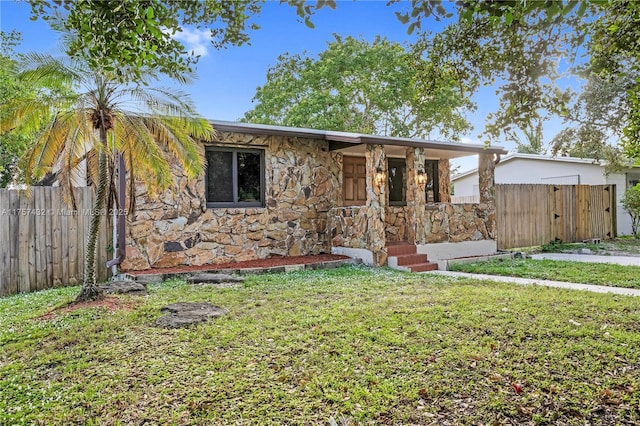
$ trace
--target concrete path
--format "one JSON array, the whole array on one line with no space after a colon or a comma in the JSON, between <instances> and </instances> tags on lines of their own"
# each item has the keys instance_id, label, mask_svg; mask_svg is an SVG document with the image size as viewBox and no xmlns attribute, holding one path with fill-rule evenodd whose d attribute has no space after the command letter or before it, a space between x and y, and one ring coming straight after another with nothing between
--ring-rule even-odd
<instances>
[{"instance_id":1,"label":"concrete path","mask_svg":"<svg viewBox=\"0 0 640 426\"><path fill-rule=\"evenodd\" d=\"M600 255L578 254L554 253L542 253L531 255L531 259L544 259L570 261L599 263L606 263L624 265L640 266L640 257L626 256L606 256Z\"/></svg>"},{"instance_id":2,"label":"concrete path","mask_svg":"<svg viewBox=\"0 0 640 426\"><path fill-rule=\"evenodd\" d=\"M588 291L600 293L609 293L630 296L636 296L640 297L640 289L633 289L587 284L574 283L555 281L503 276L480 274L467 273L461 272L436 270L438 271L422 272L425 274L434 274L452 277L468 278L501 282L512 283L522 285L536 285L559 288ZM610 257L608 256L598 256L601 257ZM581 257L586 255L577 255Z\"/></svg>"}]
</instances>

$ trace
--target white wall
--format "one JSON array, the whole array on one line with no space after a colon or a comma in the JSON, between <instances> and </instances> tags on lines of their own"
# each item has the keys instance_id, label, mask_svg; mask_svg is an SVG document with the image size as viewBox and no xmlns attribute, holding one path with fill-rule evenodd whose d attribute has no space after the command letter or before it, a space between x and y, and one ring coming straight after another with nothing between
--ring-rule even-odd
<instances>
[{"instance_id":1,"label":"white wall","mask_svg":"<svg viewBox=\"0 0 640 426\"><path fill-rule=\"evenodd\" d=\"M476 171L465 176L458 178L453 181L454 193L455 197L459 196L466 197L475 196L479 195L478 172Z\"/></svg>"},{"instance_id":2,"label":"white wall","mask_svg":"<svg viewBox=\"0 0 640 426\"><path fill-rule=\"evenodd\" d=\"M616 174L611 174L607 179L607 183L614 184L616 185L616 205L617 227L617 231L618 235L632 235L632 228L631 217L624 209L621 203L622 198L626 189L632 185L636 180L640 180L640 171L633 171L627 170L626 173Z\"/></svg>"}]
</instances>

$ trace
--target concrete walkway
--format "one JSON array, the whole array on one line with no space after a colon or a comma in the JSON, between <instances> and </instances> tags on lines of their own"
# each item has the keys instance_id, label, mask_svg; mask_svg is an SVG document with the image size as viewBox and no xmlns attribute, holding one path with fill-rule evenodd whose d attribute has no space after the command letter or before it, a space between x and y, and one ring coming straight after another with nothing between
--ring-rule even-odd
<instances>
[{"instance_id":1,"label":"concrete walkway","mask_svg":"<svg viewBox=\"0 0 640 426\"><path fill-rule=\"evenodd\" d=\"M538 254L531 255L531 259L546 259L553 260L574 261L581 262L604 263L632 266L640 266L640 257L626 256L609 256L585 254L548 253L542 253Z\"/></svg>"},{"instance_id":2,"label":"concrete walkway","mask_svg":"<svg viewBox=\"0 0 640 426\"><path fill-rule=\"evenodd\" d=\"M522 285L536 285L559 288L588 291L600 293L609 293L628 296L636 296L640 297L640 289L633 289L587 284L574 283L555 281L503 276L492 275L436 270L438 271L422 272L425 274L435 274L444 276L484 280L511 283ZM598 256L601 257L610 257L608 256Z\"/></svg>"}]
</instances>

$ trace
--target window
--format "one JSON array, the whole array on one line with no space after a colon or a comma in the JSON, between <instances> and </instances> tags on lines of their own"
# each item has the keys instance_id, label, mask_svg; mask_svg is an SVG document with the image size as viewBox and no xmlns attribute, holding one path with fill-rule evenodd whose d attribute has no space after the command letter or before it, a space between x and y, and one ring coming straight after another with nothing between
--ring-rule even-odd
<instances>
[{"instance_id":1,"label":"window","mask_svg":"<svg viewBox=\"0 0 640 426\"><path fill-rule=\"evenodd\" d=\"M391 205L402 206L406 204L406 181L405 177L406 173L406 165L404 159L398 159L390 158L388 161L388 171L389 193L389 204Z\"/></svg>"},{"instance_id":2,"label":"window","mask_svg":"<svg viewBox=\"0 0 640 426\"><path fill-rule=\"evenodd\" d=\"M426 202L429 203L440 202L439 192L438 169L438 160L425 160L425 172L427 177L426 188Z\"/></svg>"},{"instance_id":3,"label":"window","mask_svg":"<svg viewBox=\"0 0 640 426\"><path fill-rule=\"evenodd\" d=\"M260 150L217 148L208 147L205 154L207 162L206 187L207 207L260 207L264 205L264 152Z\"/></svg>"},{"instance_id":4,"label":"window","mask_svg":"<svg viewBox=\"0 0 640 426\"><path fill-rule=\"evenodd\" d=\"M637 184L640 183L640 174L634 173L627 173L627 188L633 187Z\"/></svg>"}]
</instances>

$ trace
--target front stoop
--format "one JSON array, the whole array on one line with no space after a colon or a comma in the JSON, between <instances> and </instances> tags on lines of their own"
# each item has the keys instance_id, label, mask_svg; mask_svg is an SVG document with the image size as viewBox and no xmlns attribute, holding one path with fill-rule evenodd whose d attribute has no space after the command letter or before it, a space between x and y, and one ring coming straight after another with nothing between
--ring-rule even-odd
<instances>
[{"instance_id":1,"label":"front stoop","mask_svg":"<svg viewBox=\"0 0 640 426\"><path fill-rule=\"evenodd\" d=\"M429 262L426 254L418 254L416 247L417 246L406 243L392 243L387 245L388 262L388 266L395 269L413 272L422 272L436 270L438 269L438 264L434 262Z\"/></svg>"}]
</instances>

